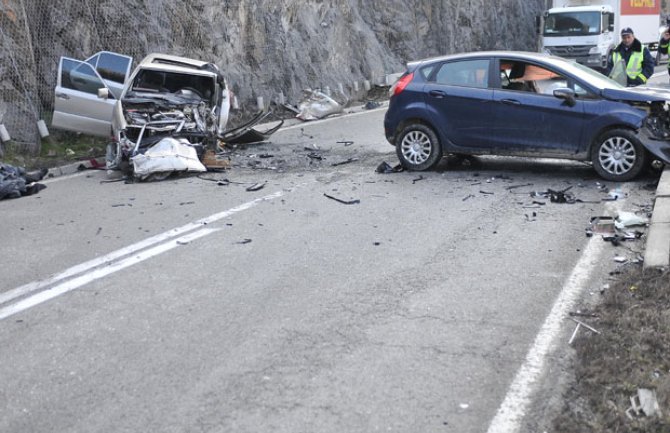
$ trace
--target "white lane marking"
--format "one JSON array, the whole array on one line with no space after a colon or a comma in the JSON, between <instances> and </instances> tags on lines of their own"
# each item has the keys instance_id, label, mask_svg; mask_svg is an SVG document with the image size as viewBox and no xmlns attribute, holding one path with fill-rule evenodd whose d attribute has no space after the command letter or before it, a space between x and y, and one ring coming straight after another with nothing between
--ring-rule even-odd
<instances>
[{"instance_id":1,"label":"white lane marking","mask_svg":"<svg viewBox=\"0 0 670 433\"><path fill-rule=\"evenodd\" d=\"M574 268L541 328L530 350L527 354L524 363L518 371L510 387L504 400L490 424L487 433L514 433L520 431L522 421L531 402L531 394L543 372L547 356L554 350L565 318L573 307L580 295L584 286L588 281L591 271L597 263L604 249L605 242L598 236L594 236L589 241L580 259ZM608 212L616 212L623 204L618 201L614 203L609 203L605 206Z\"/></svg>"},{"instance_id":2,"label":"white lane marking","mask_svg":"<svg viewBox=\"0 0 670 433\"><path fill-rule=\"evenodd\" d=\"M72 267L41 281L32 282L0 294L0 305L35 291L48 287L61 281L92 269L109 263L123 257L194 230L255 206L264 201L269 201L280 197L284 195L284 191L279 191L240 205L225 211L220 212L185 225L154 236L129 246L120 249L103 256Z\"/></svg>"},{"instance_id":3,"label":"white lane marking","mask_svg":"<svg viewBox=\"0 0 670 433\"><path fill-rule=\"evenodd\" d=\"M551 352L566 316L579 296L582 288L588 279L590 270L596 262L602 251L605 243L598 237L593 237L589 241L580 259L562 290L534 341L533 345L526 356L524 363L517 373L503 402L489 426L487 433L511 433L519 431L521 421L531 401L530 396L533 387L540 377L543 371L547 355Z\"/></svg>"},{"instance_id":4,"label":"white lane marking","mask_svg":"<svg viewBox=\"0 0 670 433\"><path fill-rule=\"evenodd\" d=\"M174 239L121 260L109 264L109 266L97 269L33 295L8 306L0 309L0 320L4 319L18 313L76 289L86 284L163 253L179 246L187 244L194 240L211 234L221 229L214 229L204 228L180 238Z\"/></svg>"}]
</instances>

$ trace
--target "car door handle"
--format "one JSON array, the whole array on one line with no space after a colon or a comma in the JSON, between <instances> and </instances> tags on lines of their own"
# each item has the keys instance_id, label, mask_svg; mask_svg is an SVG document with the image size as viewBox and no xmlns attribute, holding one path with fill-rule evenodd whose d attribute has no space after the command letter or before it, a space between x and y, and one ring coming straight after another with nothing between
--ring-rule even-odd
<instances>
[{"instance_id":1,"label":"car door handle","mask_svg":"<svg viewBox=\"0 0 670 433\"><path fill-rule=\"evenodd\" d=\"M429 92L429 96L430 95L437 98L442 98L447 96L446 92L439 90L432 90L430 91Z\"/></svg>"},{"instance_id":2,"label":"car door handle","mask_svg":"<svg viewBox=\"0 0 670 433\"><path fill-rule=\"evenodd\" d=\"M506 105L521 105L521 102L517 100L511 99L502 99L501 102Z\"/></svg>"},{"instance_id":3,"label":"car door handle","mask_svg":"<svg viewBox=\"0 0 670 433\"><path fill-rule=\"evenodd\" d=\"M69 95L68 95L64 93L57 93L55 96L61 99L69 100L70 99Z\"/></svg>"}]
</instances>

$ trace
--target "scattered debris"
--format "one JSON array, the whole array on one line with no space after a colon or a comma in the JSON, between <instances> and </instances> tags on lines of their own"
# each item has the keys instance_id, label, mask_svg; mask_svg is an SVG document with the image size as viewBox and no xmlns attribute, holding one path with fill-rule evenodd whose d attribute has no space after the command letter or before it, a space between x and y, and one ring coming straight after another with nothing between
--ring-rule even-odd
<instances>
[{"instance_id":1,"label":"scattered debris","mask_svg":"<svg viewBox=\"0 0 670 433\"><path fill-rule=\"evenodd\" d=\"M272 112L270 111L261 111L253 118L248 122L240 126L225 132L221 138L225 143L234 144L249 144L267 141L269 137L280 129L284 122L282 119L276 126L264 131L258 131L253 127L266 119Z\"/></svg>"},{"instance_id":2,"label":"scattered debris","mask_svg":"<svg viewBox=\"0 0 670 433\"><path fill-rule=\"evenodd\" d=\"M606 198L602 198L602 201L615 201L621 198L625 197L625 195L621 190L620 188L616 188L618 189L612 191L608 191L608 195Z\"/></svg>"},{"instance_id":3,"label":"scattered debris","mask_svg":"<svg viewBox=\"0 0 670 433\"><path fill-rule=\"evenodd\" d=\"M340 199L324 193L324 196L328 198L338 202L347 205L358 204L360 203L360 199L350 200L349 201Z\"/></svg>"},{"instance_id":4,"label":"scattered debris","mask_svg":"<svg viewBox=\"0 0 670 433\"><path fill-rule=\"evenodd\" d=\"M300 114L300 110L294 106L290 104L286 103L280 105L296 114Z\"/></svg>"},{"instance_id":5,"label":"scattered debris","mask_svg":"<svg viewBox=\"0 0 670 433\"><path fill-rule=\"evenodd\" d=\"M306 121L320 119L331 115L343 113L343 106L332 98L324 93L317 90L311 91L306 89L304 99L298 105L298 109L299 111L296 118Z\"/></svg>"},{"instance_id":6,"label":"scattered debris","mask_svg":"<svg viewBox=\"0 0 670 433\"><path fill-rule=\"evenodd\" d=\"M511 190L519 188L528 186L532 186L534 184L530 183L526 183L528 184L524 184L514 185L506 187L507 190Z\"/></svg>"},{"instance_id":7,"label":"scattered debris","mask_svg":"<svg viewBox=\"0 0 670 433\"><path fill-rule=\"evenodd\" d=\"M246 188L246 192L247 191L251 192L258 191L264 188L266 184L266 182L262 182L264 183L257 183L253 185Z\"/></svg>"},{"instance_id":8,"label":"scattered debris","mask_svg":"<svg viewBox=\"0 0 670 433\"><path fill-rule=\"evenodd\" d=\"M605 237L613 236L616 234L614 222L614 218L607 216L598 216L596 217L592 217L590 223L590 227L587 231L587 236L591 236L594 234L601 234Z\"/></svg>"},{"instance_id":9,"label":"scattered debris","mask_svg":"<svg viewBox=\"0 0 670 433\"><path fill-rule=\"evenodd\" d=\"M493 192L483 191L485 190L480 190L479 193L486 195L494 195L494 193Z\"/></svg>"},{"instance_id":10,"label":"scattered debris","mask_svg":"<svg viewBox=\"0 0 670 433\"><path fill-rule=\"evenodd\" d=\"M230 164L230 160L226 158L223 158L212 149L206 149L201 160L201 161L208 171L212 171L221 170L229 168Z\"/></svg>"},{"instance_id":11,"label":"scattered debris","mask_svg":"<svg viewBox=\"0 0 670 433\"><path fill-rule=\"evenodd\" d=\"M568 343L568 344L572 344L581 326L582 326L593 332L597 334L601 334L600 331L599 331L585 323L573 317L569 318L578 324L577 325Z\"/></svg>"},{"instance_id":12,"label":"scattered debris","mask_svg":"<svg viewBox=\"0 0 670 433\"><path fill-rule=\"evenodd\" d=\"M637 214L630 212L619 211L614 224L616 228L621 230L626 227L637 226L643 226L649 223L648 218L639 216Z\"/></svg>"},{"instance_id":13,"label":"scattered debris","mask_svg":"<svg viewBox=\"0 0 670 433\"><path fill-rule=\"evenodd\" d=\"M242 240L234 243L242 245L244 244L247 244L252 242L252 239L249 239L247 238Z\"/></svg>"},{"instance_id":14,"label":"scattered debris","mask_svg":"<svg viewBox=\"0 0 670 433\"><path fill-rule=\"evenodd\" d=\"M565 203L572 204L576 202L575 198L573 194L566 192L573 187L571 186L563 190L557 191L550 189L546 190L549 195L550 201L553 203Z\"/></svg>"},{"instance_id":15,"label":"scattered debris","mask_svg":"<svg viewBox=\"0 0 670 433\"><path fill-rule=\"evenodd\" d=\"M530 216L528 214L524 214L527 222L532 222L536 221L537 214L536 212L532 212L532 217L528 217Z\"/></svg>"},{"instance_id":16,"label":"scattered debris","mask_svg":"<svg viewBox=\"0 0 670 433\"><path fill-rule=\"evenodd\" d=\"M586 229L586 236L590 237L596 234L602 235L603 240L610 242L615 246L619 246L622 241L628 241L640 239L644 233L636 230L632 232L624 231L626 224L637 225L646 224L646 219L631 213L623 212L623 219L619 220L608 216L591 217L590 227Z\"/></svg>"},{"instance_id":17,"label":"scattered debris","mask_svg":"<svg viewBox=\"0 0 670 433\"><path fill-rule=\"evenodd\" d=\"M358 161L358 158L354 157L350 158L349 158L343 161L332 163L331 166L338 166L348 164L353 162Z\"/></svg>"},{"instance_id":18,"label":"scattered debris","mask_svg":"<svg viewBox=\"0 0 670 433\"><path fill-rule=\"evenodd\" d=\"M24 196L33 195L46 188L46 186L37 182L45 177L48 171L44 169L36 171L28 172L22 167L17 167L0 162L0 200L7 198L17 198Z\"/></svg>"},{"instance_id":19,"label":"scattered debris","mask_svg":"<svg viewBox=\"0 0 670 433\"><path fill-rule=\"evenodd\" d=\"M369 110L379 108L381 105L381 103L376 101L372 101L370 100L366 102L366 104L362 107L365 109Z\"/></svg>"},{"instance_id":20,"label":"scattered debris","mask_svg":"<svg viewBox=\"0 0 670 433\"><path fill-rule=\"evenodd\" d=\"M652 389L640 388L638 391L637 395L630 397L631 406L625 412L627 417L632 420L638 417L644 416L651 417L655 416L662 417L662 412L656 396L656 391Z\"/></svg>"},{"instance_id":21,"label":"scattered debris","mask_svg":"<svg viewBox=\"0 0 670 433\"><path fill-rule=\"evenodd\" d=\"M419 175L419 177L412 180L412 183L415 184L417 182L426 179L421 175Z\"/></svg>"},{"instance_id":22,"label":"scattered debris","mask_svg":"<svg viewBox=\"0 0 670 433\"><path fill-rule=\"evenodd\" d=\"M338 141L335 143L339 144L343 144L346 147L351 145L354 144L354 141Z\"/></svg>"},{"instance_id":23,"label":"scattered debris","mask_svg":"<svg viewBox=\"0 0 670 433\"><path fill-rule=\"evenodd\" d=\"M471 194L468 195L461 200L464 201L465 201L471 198L475 197L475 195Z\"/></svg>"},{"instance_id":24,"label":"scattered debris","mask_svg":"<svg viewBox=\"0 0 670 433\"><path fill-rule=\"evenodd\" d=\"M375 171L382 174L395 173L404 171L403 165L399 164L395 165L397 166L390 166L387 162L383 161L383 162L379 164Z\"/></svg>"},{"instance_id":25,"label":"scattered debris","mask_svg":"<svg viewBox=\"0 0 670 433\"><path fill-rule=\"evenodd\" d=\"M593 313L589 313L578 311L574 312L569 312L569 315L571 316L580 317L584 317L597 318L600 316L598 315Z\"/></svg>"}]
</instances>

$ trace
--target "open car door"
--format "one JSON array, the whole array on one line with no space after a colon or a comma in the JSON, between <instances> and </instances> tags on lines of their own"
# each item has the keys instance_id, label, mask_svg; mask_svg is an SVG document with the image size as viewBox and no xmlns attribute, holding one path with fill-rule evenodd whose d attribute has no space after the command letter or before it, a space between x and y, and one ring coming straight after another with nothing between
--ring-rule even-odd
<instances>
[{"instance_id":1,"label":"open car door","mask_svg":"<svg viewBox=\"0 0 670 433\"><path fill-rule=\"evenodd\" d=\"M55 94L52 127L88 134L107 137L111 135L111 127L112 111L117 99L120 95L131 66L132 58L108 52L101 52L91 57L84 62L66 57L60 58ZM105 100L97 97L100 88L107 88L109 92L109 98Z\"/></svg>"}]
</instances>

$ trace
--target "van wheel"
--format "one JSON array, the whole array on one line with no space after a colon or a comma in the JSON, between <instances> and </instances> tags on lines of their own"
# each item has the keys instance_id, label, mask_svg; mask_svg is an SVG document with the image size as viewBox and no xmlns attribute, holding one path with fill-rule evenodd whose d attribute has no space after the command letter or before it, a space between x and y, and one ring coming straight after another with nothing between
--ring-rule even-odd
<instances>
[{"instance_id":1,"label":"van wheel","mask_svg":"<svg viewBox=\"0 0 670 433\"><path fill-rule=\"evenodd\" d=\"M609 181L627 181L637 177L646 165L647 153L641 143L632 131L621 129L614 129L604 133L597 139L596 143L591 152L591 159L595 170L601 177Z\"/></svg>"},{"instance_id":2,"label":"van wheel","mask_svg":"<svg viewBox=\"0 0 670 433\"><path fill-rule=\"evenodd\" d=\"M405 126L396 139L396 152L402 166L408 170L419 171L427 170L433 167L439 162L442 157L442 149L436 134L431 128L423 124L418 123Z\"/></svg>"}]
</instances>

